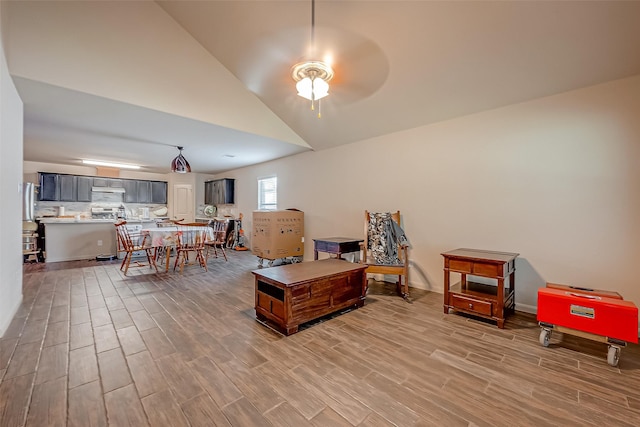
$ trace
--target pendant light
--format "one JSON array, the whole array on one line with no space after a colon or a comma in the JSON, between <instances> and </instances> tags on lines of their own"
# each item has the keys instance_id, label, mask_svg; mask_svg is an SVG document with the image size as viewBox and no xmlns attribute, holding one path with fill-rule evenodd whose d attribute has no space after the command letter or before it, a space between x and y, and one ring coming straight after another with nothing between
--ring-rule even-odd
<instances>
[{"instance_id":1,"label":"pendant light","mask_svg":"<svg viewBox=\"0 0 640 427\"><path fill-rule=\"evenodd\" d=\"M311 101L311 110L315 110L316 100L318 105L318 118L321 118L320 100L329 94L329 86L328 82L332 79L334 74L332 69L329 64L321 61L312 60L299 63L292 67L292 76L296 83L297 94L302 97ZM315 0L312 0L311 27L311 52L315 56L315 43L314 39L315 35Z\"/></svg>"},{"instance_id":2,"label":"pendant light","mask_svg":"<svg viewBox=\"0 0 640 427\"><path fill-rule=\"evenodd\" d=\"M191 168L188 162L182 154L183 147L179 146L178 145L179 155L172 160L171 164L171 168L172 172L180 173L184 173L191 172Z\"/></svg>"}]
</instances>

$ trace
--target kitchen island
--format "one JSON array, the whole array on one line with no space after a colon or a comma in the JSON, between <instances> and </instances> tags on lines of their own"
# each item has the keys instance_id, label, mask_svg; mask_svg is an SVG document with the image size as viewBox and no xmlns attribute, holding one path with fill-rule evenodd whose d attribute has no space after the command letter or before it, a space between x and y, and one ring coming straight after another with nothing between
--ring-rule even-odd
<instances>
[{"instance_id":1,"label":"kitchen island","mask_svg":"<svg viewBox=\"0 0 640 427\"><path fill-rule=\"evenodd\" d=\"M99 255L116 255L117 247L117 239L113 219L106 220L98 219L84 219L76 220L72 218L43 218L39 220L45 227L45 239L46 262L54 262L89 259L94 259ZM137 220L126 221L135 222L148 226L154 223L153 219L143 221Z\"/></svg>"}]
</instances>

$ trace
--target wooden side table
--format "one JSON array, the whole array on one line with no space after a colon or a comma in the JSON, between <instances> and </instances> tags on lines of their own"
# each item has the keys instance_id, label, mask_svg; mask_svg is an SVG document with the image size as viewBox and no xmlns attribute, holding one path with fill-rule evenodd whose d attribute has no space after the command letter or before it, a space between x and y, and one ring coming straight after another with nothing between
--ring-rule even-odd
<instances>
[{"instance_id":1,"label":"wooden side table","mask_svg":"<svg viewBox=\"0 0 640 427\"><path fill-rule=\"evenodd\" d=\"M332 254L336 254L338 259L340 259L343 253L360 252L360 245L365 239L361 239L340 237L330 237L328 238L322 238L314 239L314 260L318 260L318 252L324 252Z\"/></svg>"},{"instance_id":2,"label":"wooden side table","mask_svg":"<svg viewBox=\"0 0 640 427\"><path fill-rule=\"evenodd\" d=\"M505 312L513 312L515 308L515 260L519 253L513 253L462 248L440 254L444 257L444 311L447 315L451 309L497 321L498 328L504 328ZM467 275L495 279L498 285L480 283L467 280ZM454 286L450 285L450 272L460 273L461 277L460 283ZM505 290L505 281L508 277L509 286Z\"/></svg>"}]
</instances>

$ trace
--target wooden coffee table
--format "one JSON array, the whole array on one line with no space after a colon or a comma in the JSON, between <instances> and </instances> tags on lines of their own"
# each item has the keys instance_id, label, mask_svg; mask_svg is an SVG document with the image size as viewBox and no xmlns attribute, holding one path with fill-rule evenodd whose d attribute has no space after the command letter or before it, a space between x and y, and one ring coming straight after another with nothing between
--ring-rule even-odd
<instances>
[{"instance_id":1,"label":"wooden coffee table","mask_svg":"<svg viewBox=\"0 0 640 427\"><path fill-rule=\"evenodd\" d=\"M297 332L300 325L307 322L349 307L360 307L364 304L366 289L366 265L353 263L336 259L326 259L318 261L299 263L252 271L255 276L255 307L257 319L287 335Z\"/></svg>"}]
</instances>

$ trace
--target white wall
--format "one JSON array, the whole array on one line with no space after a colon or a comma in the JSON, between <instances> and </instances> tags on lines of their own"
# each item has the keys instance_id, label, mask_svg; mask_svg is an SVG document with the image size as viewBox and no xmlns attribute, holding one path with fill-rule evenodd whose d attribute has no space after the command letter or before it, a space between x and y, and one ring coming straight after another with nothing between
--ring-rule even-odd
<instances>
[{"instance_id":1,"label":"white wall","mask_svg":"<svg viewBox=\"0 0 640 427\"><path fill-rule=\"evenodd\" d=\"M442 292L443 282L442 252L461 247L488 249L521 253L517 263L517 305L520 310L535 310L537 289L548 281L617 291L640 306L640 288L637 284L635 267L640 255L640 76L625 79L359 142L329 150L306 153L224 174L236 180L237 207L246 217L244 227L250 237L251 213L257 206L257 177L278 175L278 208L294 207L305 211L305 259L312 256L312 238L334 236L363 236L363 210L381 211L401 210L405 230L412 244L410 285Z\"/></svg>"},{"instance_id":2,"label":"white wall","mask_svg":"<svg viewBox=\"0 0 640 427\"><path fill-rule=\"evenodd\" d=\"M2 37L0 35L0 198L3 207L0 212L0 337L3 336L22 300L22 256L21 252L22 244L21 229L22 212L20 208L15 208L22 206L21 200L23 137L23 104L19 97L9 74L6 62ZM0 6L0 22L2 22L2 10ZM0 23L0 34L2 29Z\"/></svg>"}]
</instances>

